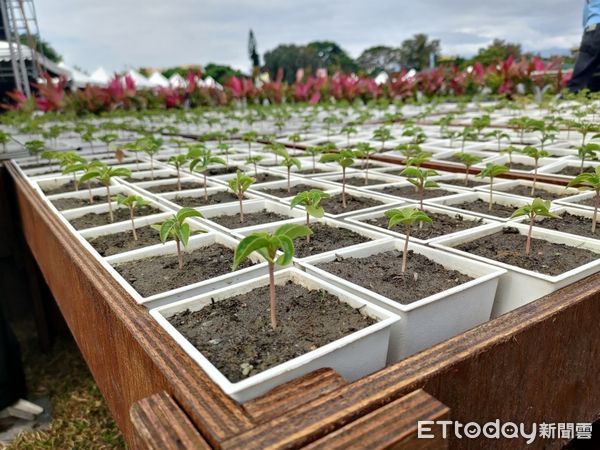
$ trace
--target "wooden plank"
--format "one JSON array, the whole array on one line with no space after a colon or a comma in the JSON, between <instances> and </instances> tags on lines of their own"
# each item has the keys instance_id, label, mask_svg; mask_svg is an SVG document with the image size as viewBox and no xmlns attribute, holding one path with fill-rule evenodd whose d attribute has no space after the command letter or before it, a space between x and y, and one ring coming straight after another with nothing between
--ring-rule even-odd
<instances>
[{"instance_id":1,"label":"wooden plank","mask_svg":"<svg viewBox=\"0 0 600 450\"><path fill-rule=\"evenodd\" d=\"M317 450L321 449L336 450L353 450L366 449L373 450L396 449L414 450L439 449L447 448L447 440L442 438L442 433L436 432L432 426L433 439L418 439L418 422L444 420L449 417L449 408L444 405L422 390L417 390L383 407L304 447L305 450Z\"/></svg>"},{"instance_id":2,"label":"wooden plank","mask_svg":"<svg viewBox=\"0 0 600 450\"><path fill-rule=\"evenodd\" d=\"M207 450L211 448L188 418L170 396L165 392L161 392L150 397L141 400L133 404L130 412L131 420L136 432L136 444L140 449L165 450Z\"/></svg>"},{"instance_id":3,"label":"wooden plank","mask_svg":"<svg viewBox=\"0 0 600 450\"><path fill-rule=\"evenodd\" d=\"M252 417L256 423L263 422L287 413L291 411L299 406L341 387L346 384L345 380L334 370L327 368L323 368L312 372L304 376L278 387L270 391L266 394L250 401L244 404L244 407Z\"/></svg>"},{"instance_id":4,"label":"wooden plank","mask_svg":"<svg viewBox=\"0 0 600 450\"><path fill-rule=\"evenodd\" d=\"M13 167L9 164L8 169L14 181L20 216L26 240L63 315L117 423L128 440L133 434L129 413L132 403L164 389L177 400L211 444L217 446L225 439L250 428L252 423L246 411L215 385L209 378L151 317L143 306L137 304L88 253L73 237L64 225Z\"/></svg>"},{"instance_id":5,"label":"wooden plank","mask_svg":"<svg viewBox=\"0 0 600 450\"><path fill-rule=\"evenodd\" d=\"M452 410L454 419L484 423L491 420L515 421L530 424L534 422L583 422L593 420L600 402L600 386L597 382L597 375L600 371L600 328L597 321L600 316L600 273L590 277L433 347L299 407L290 413L262 424L224 443L222 448L231 449L297 448L305 445L418 388L424 389ZM514 448L523 442L493 441L486 448ZM450 440L450 447L463 448L469 441Z\"/></svg>"}]
</instances>

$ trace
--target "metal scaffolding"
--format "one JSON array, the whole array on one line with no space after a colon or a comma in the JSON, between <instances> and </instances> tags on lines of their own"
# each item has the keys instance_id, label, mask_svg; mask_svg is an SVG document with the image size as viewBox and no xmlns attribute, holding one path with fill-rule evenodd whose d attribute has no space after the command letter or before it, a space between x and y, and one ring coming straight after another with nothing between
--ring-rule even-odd
<instances>
[{"instance_id":1,"label":"metal scaffolding","mask_svg":"<svg viewBox=\"0 0 600 450\"><path fill-rule=\"evenodd\" d=\"M41 72L36 46L39 41L39 29L33 0L0 0L0 11L10 55L12 70L16 88L24 93L27 97L31 97L30 79L36 79ZM31 59L31 65L26 64L27 59ZM27 41L27 46L22 43L23 39Z\"/></svg>"}]
</instances>

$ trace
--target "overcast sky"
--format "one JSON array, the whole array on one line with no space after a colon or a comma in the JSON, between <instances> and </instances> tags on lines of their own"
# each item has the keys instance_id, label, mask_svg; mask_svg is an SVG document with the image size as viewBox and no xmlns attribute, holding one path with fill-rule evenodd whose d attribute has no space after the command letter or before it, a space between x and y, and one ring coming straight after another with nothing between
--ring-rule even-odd
<instances>
[{"instance_id":1,"label":"overcast sky","mask_svg":"<svg viewBox=\"0 0 600 450\"><path fill-rule=\"evenodd\" d=\"M523 44L525 50L545 53L563 51L578 45L581 34L581 16L583 0L342 0L81 0L35 0L41 34L63 55L66 63L91 71L101 65L111 71L140 66L165 67L182 64L225 63L244 70L248 69L247 40L249 28L254 29L261 58L264 52L282 43L305 43L315 40L334 40L355 57L367 47L379 44L398 46L405 39L416 33L422 32L442 41L442 53L469 56L496 37Z\"/></svg>"}]
</instances>

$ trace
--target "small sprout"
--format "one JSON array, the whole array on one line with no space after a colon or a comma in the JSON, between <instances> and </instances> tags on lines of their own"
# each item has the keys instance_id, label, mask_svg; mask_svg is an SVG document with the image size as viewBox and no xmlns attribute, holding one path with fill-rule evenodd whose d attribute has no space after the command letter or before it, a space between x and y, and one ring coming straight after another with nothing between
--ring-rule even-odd
<instances>
[{"instance_id":1,"label":"small sprout","mask_svg":"<svg viewBox=\"0 0 600 450\"><path fill-rule=\"evenodd\" d=\"M347 206L346 197L346 169L354 164L356 154L353 150L347 149L343 149L336 153L329 153L323 154L320 161L323 162L337 162L341 166L342 170L342 203L344 210Z\"/></svg>"},{"instance_id":2,"label":"small sprout","mask_svg":"<svg viewBox=\"0 0 600 450\"><path fill-rule=\"evenodd\" d=\"M376 129L373 132L373 139L379 142L381 142L380 152L383 152L385 145L386 142L392 139L393 139L393 137L388 127L381 127Z\"/></svg>"},{"instance_id":3,"label":"small sprout","mask_svg":"<svg viewBox=\"0 0 600 450\"><path fill-rule=\"evenodd\" d=\"M415 208L406 208L402 209L387 210L384 215L389 219L388 228L391 229L399 224L404 225L404 233L406 237L404 245L401 272L403 275L406 271L408 250L409 241L413 225L416 223L432 223L432 219L423 211Z\"/></svg>"},{"instance_id":4,"label":"small sprout","mask_svg":"<svg viewBox=\"0 0 600 450\"><path fill-rule=\"evenodd\" d=\"M131 195L125 196L119 193L114 199L118 205L122 205L127 207L129 211L131 224L134 241L137 241L138 239L137 233L134 221L135 211L136 208L140 208L149 204L143 197L136 195Z\"/></svg>"},{"instance_id":5,"label":"small sprout","mask_svg":"<svg viewBox=\"0 0 600 450\"><path fill-rule=\"evenodd\" d=\"M588 143L578 148L578 155L581 161L580 168L580 173L583 173L584 169L584 165L586 158L597 159L597 154L600 150L600 145L596 143Z\"/></svg>"},{"instance_id":6,"label":"small sprout","mask_svg":"<svg viewBox=\"0 0 600 450\"><path fill-rule=\"evenodd\" d=\"M540 158L549 156L548 152L544 150L538 149L532 146L526 146L520 151L524 154L534 159L534 175L533 182L531 190L531 196L535 196L535 191L537 178L538 168L538 162Z\"/></svg>"},{"instance_id":7,"label":"small sprout","mask_svg":"<svg viewBox=\"0 0 600 450\"><path fill-rule=\"evenodd\" d=\"M214 155L211 150L203 148L197 153L190 151L189 157L194 158L190 163L190 171L195 172L201 173L203 175L204 185L204 196L206 202L208 200L207 181L207 172L210 166L216 164L226 165L226 161L219 157Z\"/></svg>"},{"instance_id":8,"label":"small sprout","mask_svg":"<svg viewBox=\"0 0 600 450\"><path fill-rule=\"evenodd\" d=\"M512 167L512 163L513 163L512 159L512 155L514 152L518 152L519 150L517 147L510 145L500 151L502 152L501 153L507 154L509 159L509 166L508 164L509 171Z\"/></svg>"},{"instance_id":9,"label":"small sprout","mask_svg":"<svg viewBox=\"0 0 600 450\"><path fill-rule=\"evenodd\" d=\"M177 176L177 190L180 191L181 189L181 168L189 161L189 156L184 154L180 154L176 155L170 156L167 162L175 167Z\"/></svg>"},{"instance_id":10,"label":"small sprout","mask_svg":"<svg viewBox=\"0 0 600 450\"><path fill-rule=\"evenodd\" d=\"M63 174L72 174L74 186L76 191L78 190L81 181L77 182L77 172L85 171L87 168L86 159L74 152L63 152L56 154L56 158L57 158Z\"/></svg>"},{"instance_id":11,"label":"small sprout","mask_svg":"<svg viewBox=\"0 0 600 450\"><path fill-rule=\"evenodd\" d=\"M594 204L594 210L592 220L592 232L595 233L596 229L598 209L600 205L600 166L596 166L594 173L582 173L568 183L567 187L577 187L581 190L590 190L595 191Z\"/></svg>"},{"instance_id":12,"label":"small sprout","mask_svg":"<svg viewBox=\"0 0 600 450\"><path fill-rule=\"evenodd\" d=\"M150 226L160 232L160 239L163 244L169 239L175 240L176 244L179 270L182 270L184 265L183 254L181 247L187 247L191 235L194 234L205 233L206 231L201 229L192 231L186 219L193 217L203 217L200 212L192 208L181 208L176 214L167 219L161 224L154 224Z\"/></svg>"},{"instance_id":13,"label":"small sprout","mask_svg":"<svg viewBox=\"0 0 600 450\"><path fill-rule=\"evenodd\" d=\"M0 131L0 144L2 144L4 154L5 153L7 152L7 145L10 140L11 140L11 135L5 131L1 130Z\"/></svg>"},{"instance_id":14,"label":"small sprout","mask_svg":"<svg viewBox=\"0 0 600 450\"><path fill-rule=\"evenodd\" d=\"M236 172L236 177L229 180L228 183L229 188L238 198L240 210L240 223L244 223L243 200L246 191L252 184L256 182L256 179L248 176L239 170Z\"/></svg>"},{"instance_id":15,"label":"small sprout","mask_svg":"<svg viewBox=\"0 0 600 450\"><path fill-rule=\"evenodd\" d=\"M358 156L365 159L365 185L368 185L369 164L369 160L371 155L377 152L375 148L368 143L362 142L357 144L357 149L355 153Z\"/></svg>"},{"instance_id":16,"label":"small sprout","mask_svg":"<svg viewBox=\"0 0 600 450\"><path fill-rule=\"evenodd\" d=\"M482 116L473 118L471 123L471 127L475 130L475 136L476 140L479 140L483 130L491 125L491 117L487 114Z\"/></svg>"},{"instance_id":17,"label":"small sprout","mask_svg":"<svg viewBox=\"0 0 600 450\"><path fill-rule=\"evenodd\" d=\"M494 178L509 171L509 168L504 165L497 165L490 163L488 163L478 176L482 178L486 178L486 177L490 179L489 192L489 198L488 211L492 211L493 205L493 188Z\"/></svg>"},{"instance_id":18,"label":"small sprout","mask_svg":"<svg viewBox=\"0 0 600 450\"><path fill-rule=\"evenodd\" d=\"M515 218L523 216L529 217L529 226L525 250L525 255L529 256L531 248L531 238L533 226L535 222L535 218L538 216L561 219L561 217L551 212L550 211L551 201L545 201L540 198L535 198L531 204L519 208L512 214L511 218Z\"/></svg>"},{"instance_id":19,"label":"small sprout","mask_svg":"<svg viewBox=\"0 0 600 450\"><path fill-rule=\"evenodd\" d=\"M256 155L254 156L249 157L245 160L245 164L249 164L248 165L252 164L254 168L255 176L258 179L258 175L257 164L261 162L264 158L262 155Z\"/></svg>"},{"instance_id":20,"label":"small sprout","mask_svg":"<svg viewBox=\"0 0 600 450\"><path fill-rule=\"evenodd\" d=\"M294 165L297 169L301 169L301 164L299 159L292 156L285 150L279 154L282 158L281 165L287 168L287 189L288 193L291 193L291 169Z\"/></svg>"},{"instance_id":21,"label":"small sprout","mask_svg":"<svg viewBox=\"0 0 600 450\"><path fill-rule=\"evenodd\" d=\"M358 132L357 128L355 127L353 123L347 123L340 131L341 133L346 135L347 139L347 146L351 145L350 144L350 135L353 134L357 134Z\"/></svg>"},{"instance_id":22,"label":"small sprout","mask_svg":"<svg viewBox=\"0 0 600 450\"><path fill-rule=\"evenodd\" d=\"M316 171L316 156L322 153L323 153L323 146L318 145L320 146L310 146L305 149L305 152L309 154L311 156L312 160L312 172L315 173Z\"/></svg>"},{"instance_id":23,"label":"small sprout","mask_svg":"<svg viewBox=\"0 0 600 450\"><path fill-rule=\"evenodd\" d=\"M282 266L288 265L292 262L295 252L293 241L298 238L306 236L312 233L308 227L295 224L284 224L272 233L263 232L253 233L244 238L238 245L234 254L233 268L234 270L246 259L253 253L257 252L266 259L268 263L269 283L271 325L273 329L277 329L277 309L274 272L275 264ZM278 258L277 251L283 252Z\"/></svg>"},{"instance_id":24,"label":"small sprout","mask_svg":"<svg viewBox=\"0 0 600 450\"><path fill-rule=\"evenodd\" d=\"M229 166L229 153L231 148L230 145L224 142L222 142L217 145L217 148L225 154L226 167L228 168Z\"/></svg>"},{"instance_id":25,"label":"small sprout","mask_svg":"<svg viewBox=\"0 0 600 450\"><path fill-rule=\"evenodd\" d=\"M33 140L25 142L24 146L28 152L36 157L36 162L39 163L39 158L42 152L44 152L45 148L45 144L43 141L39 140Z\"/></svg>"},{"instance_id":26,"label":"small sprout","mask_svg":"<svg viewBox=\"0 0 600 450\"><path fill-rule=\"evenodd\" d=\"M241 139L248 144L248 157L252 157L251 148L252 143L257 141L258 139L258 133L255 131L249 131L242 134Z\"/></svg>"},{"instance_id":27,"label":"small sprout","mask_svg":"<svg viewBox=\"0 0 600 450\"><path fill-rule=\"evenodd\" d=\"M101 163L100 163L82 175L80 179L80 183L83 183L93 179L96 179L105 186L107 193L107 200L109 211L110 222L112 223L114 219L112 208L112 202L110 190L111 179L117 176L127 178L131 176L131 171L126 168L114 168Z\"/></svg>"},{"instance_id":28,"label":"small sprout","mask_svg":"<svg viewBox=\"0 0 600 450\"><path fill-rule=\"evenodd\" d=\"M316 189L299 193L291 200L291 209L299 205L305 206L306 214L306 226L310 229L310 216L317 218L322 218L325 212L320 203L323 199L330 198L330 194ZM310 242L310 235L307 235L307 242Z\"/></svg>"},{"instance_id":29,"label":"small sprout","mask_svg":"<svg viewBox=\"0 0 600 450\"><path fill-rule=\"evenodd\" d=\"M455 155L462 163L465 167L465 174L464 185L467 186L468 182L469 171L470 167L482 161L482 158L478 156L472 155L468 153L455 153Z\"/></svg>"},{"instance_id":30,"label":"small sprout","mask_svg":"<svg viewBox=\"0 0 600 450\"><path fill-rule=\"evenodd\" d=\"M458 136L462 138L461 141L461 152L464 152L465 146L467 140L477 140L478 136L475 130L471 127L465 127L462 132L460 132Z\"/></svg>"},{"instance_id":31,"label":"small sprout","mask_svg":"<svg viewBox=\"0 0 600 450\"><path fill-rule=\"evenodd\" d=\"M439 174L434 170L430 169L421 169L417 167L407 166L401 173L401 175L406 177L409 182L414 185L419 195L420 210L423 210L423 203L425 190L440 187L436 182L429 180L429 177L436 176Z\"/></svg>"},{"instance_id":32,"label":"small sprout","mask_svg":"<svg viewBox=\"0 0 600 450\"><path fill-rule=\"evenodd\" d=\"M510 144L511 140L510 135L505 132L501 130L495 130L491 132L490 132L485 135L485 137L490 137L496 139L497 143L497 148L498 152L501 152L501 146L502 140L506 140Z\"/></svg>"},{"instance_id":33,"label":"small sprout","mask_svg":"<svg viewBox=\"0 0 600 450\"><path fill-rule=\"evenodd\" d=\"M111 143L112 143L118 139L118 135L114 133L108 133L99 137L99 140L104 143L107 147L107 150L110 151L110 147Z\"/></svg>"},{"instance_id":34,"label":"small sprout","mask_svg":"<svg viewBox=\"0 0 600 450\"><path fill-rule=\"evenodd\" d=\"M278 157L283 155L287 153L287 151L284 145L278 142L273 142L269 144L266 147L270 152L274 154L275 158L275 164L277 165L279 164Z\"/></svg>"},{"instance_id":35,"label":"small sprout","mask_svg":"<svg viewBox=\"0 0 600 450\"><path fill-rule=\"evenodd\" d=\"M151 170L151 178L154 179L154 157L160 150L163 142L162 139L149 135L138 139L131 143L125 145L125 148L130 151L146 153L150 158Z\"/></svg>"}]
</instances>

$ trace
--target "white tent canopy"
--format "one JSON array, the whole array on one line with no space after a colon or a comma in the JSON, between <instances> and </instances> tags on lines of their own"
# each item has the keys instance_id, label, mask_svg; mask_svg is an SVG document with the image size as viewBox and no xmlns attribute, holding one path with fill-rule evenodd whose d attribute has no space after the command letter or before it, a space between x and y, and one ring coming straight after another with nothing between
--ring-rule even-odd
<instances>
[{"instance_id":1,"label":"white tent canopy","mask_svg":"<svg viewBox=\"0 0 600 450\"><path fill-rule=\"evenodd\" d=\"M135 83L136 87L139 88L149 88L153 87L153 86L147 78L137 71L133 69L130 69L127 73Z\"/></svg>"},{"instance_id":2,"label":"white tent canopy","mask_svg":"<svg viewBox=\"0 0 600 450\"><path fill-rule=\"evenodd\" d=\"M172 87L179 88L188 86L186 81L182 76L177 73L175 73L169 78L169 82Z\"/></svg>"},{"instance_id":3,"label":"white tent canopy","mask_svg":"<svg viewBox=\"0 0 600 450\"><path fill-rule=\"evenodd\" d=\"M74 68L68 66L63 62L59 62L58 66L68 72L69 72L69 77L72 82L74 87L84 87L89 84L94 84L92 78L88 75Z\"/></svg>"},{"instance_id":4,"label":"white tent canopy","mask_svg":"<svg viewBox=\"0 0 600 450\"><path fill-rule=\"evenodd\" d=\"M389 77L387 73L385 72L380 72L375 78L375 83L378 85L386 84L388 81Z\"/></svg>"},{"instance_id":5,"label":"white tent canopy","mask_svg":"<svg viewBox=\"0 0 600 450\"><path fill-rule=\"evenodd\" d=\"M90 79L90 83L98 85L105 86L109 83L111 78L103 67L100 67L97 69L91 74Z\"/></svg>"},{"instance_id":6,"label":"white tent canopy","mask_svg":"<svg viewBox=\"0 0 600 450\"><path fill-rule=\"evenodd\" d=\"M154 87L169 87L170 84L168 79L159 72L154 72L149 78L149 83Z\"/></svg>"}]
</instances>

